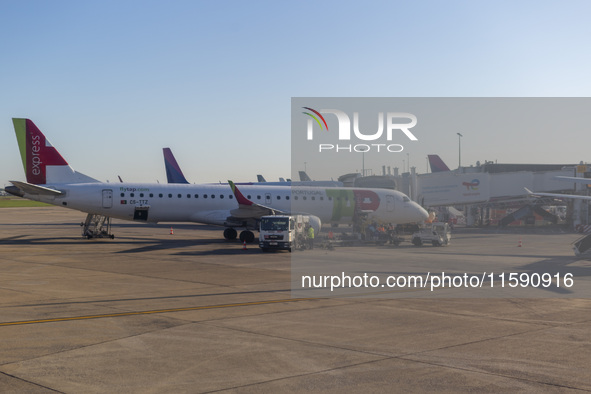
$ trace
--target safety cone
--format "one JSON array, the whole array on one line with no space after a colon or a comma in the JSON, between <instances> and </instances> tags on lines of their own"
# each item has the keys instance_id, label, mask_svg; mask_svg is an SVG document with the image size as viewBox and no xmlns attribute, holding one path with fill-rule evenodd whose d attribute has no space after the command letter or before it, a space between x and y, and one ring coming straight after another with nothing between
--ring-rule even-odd
<instances>
[{"instance_id":1,"label":"safety cone","mask_svg":"<svg viewBox=\"0 0 591 394\"><path fill-rule=\"evenodd\" d=\"M172 226L170 229L170 235L174 235L174 232Z\"/></svg>"},{"instance_id":2,"label":"safety cone","mask_svg":"<svg viewBox=\"0 0 591 394\"><path fill-rule=\"evenodd\" d=\"M242 250L247 250L246 243L245 239L243 242L243 246Z\"/></svg>"},{"instance_id":3,"label":"safety cone","mask_svg":"<svg viewBox=\"0 0 591 394\"><path fill-rule=\"evenodd\" d=\"M522 247L522 241L520 236L518 243L517 247L518 245L518 247Z\"/></svg>"}]
</instances>

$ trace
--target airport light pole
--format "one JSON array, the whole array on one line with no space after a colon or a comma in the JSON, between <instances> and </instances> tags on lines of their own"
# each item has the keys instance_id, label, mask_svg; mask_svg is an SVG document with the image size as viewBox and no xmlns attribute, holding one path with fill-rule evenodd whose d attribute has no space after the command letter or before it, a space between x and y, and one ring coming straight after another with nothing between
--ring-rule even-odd
<instances>
[{"instance_id":1,"label":"airport light pole","mask_svg":"<svg viewBox=\"0 0 591 394\"><path fill-rule=\"evenodd\" d=\"M458 147L459 163L458 168L461 168L461 137L463 137L463 135L462 134L458 132L457 134L458 136Z\"/></svg>"},{"instance_id":2,"label":"airport light pole","mask_svg":"<svg viewBox=\"0 0 591 394\"><path fill-rule=\"evenodd\" d=\"M364 155L365 151L362 151L362 177L365 177L365 164Z\"/></svg>"}]
</instances>

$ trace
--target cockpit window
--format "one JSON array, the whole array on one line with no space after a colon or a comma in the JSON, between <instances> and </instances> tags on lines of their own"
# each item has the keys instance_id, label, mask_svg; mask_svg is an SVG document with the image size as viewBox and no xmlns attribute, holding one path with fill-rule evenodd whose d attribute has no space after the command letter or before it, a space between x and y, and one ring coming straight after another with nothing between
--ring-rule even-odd
<instances>
[{"instance_id":1,"label":"cockpit window","mask_svg":"<svg viewBox=\"0 0 591 394\"><path fill-rule=\"evenodd\" d=\"M407 196L403 196L403 202L410 202L410 200Z\"/></svg>"}]
</instances>

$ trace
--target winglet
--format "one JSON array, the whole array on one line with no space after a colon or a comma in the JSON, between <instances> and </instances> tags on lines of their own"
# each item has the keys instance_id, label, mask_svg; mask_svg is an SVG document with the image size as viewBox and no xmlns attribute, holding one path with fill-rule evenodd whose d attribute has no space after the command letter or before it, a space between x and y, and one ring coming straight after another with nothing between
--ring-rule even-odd
<instances>
[{"instance_id":1,"label":"winglet","mask_svg":"<svg viewBox=\"0 0 591 394\"><path fill-rule=\"evenodd\" d=\"M525 187L524 188L528 195L528 197L539 198L546 196L553 197L557 197L557 195L549 194L544 193L540 194L533 192L529 189Z\"/></svg>"},{"instance_id":2,"label":"winglet","mask_svg":"<svg viewBox=\"0 0 591 394\"><path fill-rule=\"evenodd\" d=\"M230 180L227 181L230 186L234 195L235 195L236 199L239 204L244 205L252 206L254 203L245 197L244 196L239 190L234 183Z\"/></svg>"}]
</instances>

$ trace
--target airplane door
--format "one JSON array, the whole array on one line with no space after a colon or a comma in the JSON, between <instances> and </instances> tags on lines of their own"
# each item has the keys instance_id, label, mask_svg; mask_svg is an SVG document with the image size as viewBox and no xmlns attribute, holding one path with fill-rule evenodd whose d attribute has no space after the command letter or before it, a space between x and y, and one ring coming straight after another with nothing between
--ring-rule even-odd
<instances>
[{"instance_id":1,"label":"airplane door","mask_svg":"<svg viewBox=\"0 0 591 394\"><path fill-rule=\"evenodd\" d=\"M112 208L113 202L113 190L111 189L106 189L102 190L102 207L105 208Z\"/></svg>"},{"instance_id":2,"label":"airplane door","mask_svg":"<svg viewBox=\"0 0 591 394\"><path fill-rule=\"evenodd\" d=\"M143 221L147 221L148 217L149 206L136 206L134 210L134 213L133 220Z\"/></svg>"},{"instance_id":3,"label":"airplane door","mask_svg":"<svg viewBox=\"0 0 591 394\"><path fill-rule=\"evenodd\" d=\"M266 205L270 205L272 202L271 194L269 193L265 193L265 203Z\"/></svg>"},{"instance_id":4,"label":"airplane door","mask_svg":"<svg viewBox=\"0 0 591 394\"><path fill-rule=\"evenodd\" d=\"M387 211L391 211L390 212L394 210L394 197L390 195L387 195L386 198L386 205Z\"/></svg>"}]
</instances>

